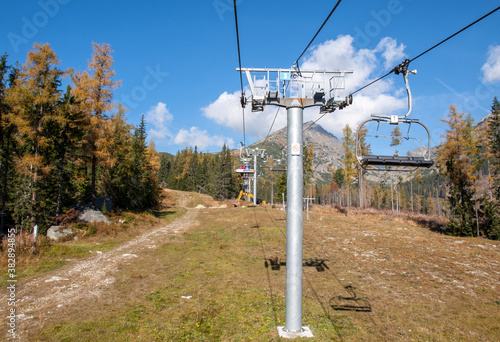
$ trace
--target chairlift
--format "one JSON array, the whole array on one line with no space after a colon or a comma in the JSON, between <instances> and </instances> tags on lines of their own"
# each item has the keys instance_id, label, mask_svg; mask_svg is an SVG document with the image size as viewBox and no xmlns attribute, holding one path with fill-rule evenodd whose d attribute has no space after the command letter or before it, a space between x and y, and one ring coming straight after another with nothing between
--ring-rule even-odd
<instances>
[{"instance_id":1,"label":"chairlift","mask_svg":"<svg viewBox=\"0 0 500 342\"><path fill-rule=\"evenodd\" d=\"M430 132L426 126L417 119L412 119L408 118L412 110L412 98L410 88L408 81L408 73L416 74L416 71L408 71L409 60L407 59L393 70L397 74L403 74L405 84L408 97L408 110L406 114L402 116L394 115L372 115L372 118L365 121L358 127L356 138L356 147L355 152L358 163L363 169L371 171L412 171L422 167L429 168L435 163L431 158L430 148L431 144ZM408 127L406 136L399 137L405 140L413 140L420 144L426 151L423 156L374 155L376 154L363 155L361 150L360 143L362 138L359 133L365 125L370 122L375 122L377 125L376 135L365 135L365 137L384 138L392 139L395 136L379 135L379 129L381 124L389 124L395 126L404 124L409 126ZM427 142L426 146L419 138L410 135L412 124L418 125L424 128L427 135Z\"/></svg>"},{"instance_id":2,"label":"chairlift","mask_svg":"<svg viewBox=\"0 0 500 342\"><path fill-rule=\"evenodd\" d=\"M244 179L249 176L249 175L254 173L254 169L249 166L249 165L252 161L252 157L251 159L248 155L243 157L242 152L242 148L240 148L240 162L239 167L234 171L237 173L242 174L242 175Z\"/></svg>"},{"instance_id":3,"label":"chairlift","mask_svg":"<svg viewBox=\"0 0 500 342\"><path fill-rule=\"evenodd\" d=\"M251 160L250 158L241 158L240 161L241 162L240 167L235 170L237 174L238 173L243 174L244 176L255 173L254 172L254 169L250 167L249 162L250 164Z\"/></svg>"},{"instance_id":4,"label":"chairlift","mask_svg":"<svg viewBox=\"0 0 500 342\"><path fill-rule=\"evenodd\" d=\"M274 172L279 171L287 171L286 164L287 159L285 154L286 149L282 149L281 153L281 157L275 160L276 165L280 167L271 168L270 170Z\"/></svg>"}]
</instances>

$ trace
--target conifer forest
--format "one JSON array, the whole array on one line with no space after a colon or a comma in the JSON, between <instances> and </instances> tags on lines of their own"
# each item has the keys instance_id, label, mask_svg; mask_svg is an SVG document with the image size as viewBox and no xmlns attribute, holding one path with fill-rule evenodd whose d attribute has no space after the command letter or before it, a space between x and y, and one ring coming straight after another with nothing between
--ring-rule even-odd
<instances>
[{"instance_id":1,"label":"conifer forest","mask_svg":"<svg viewBox=\"0 0 500 342\"><path fill-rule=\"evenodd\" d=\"M13 226L29 231L37 224L42 234L70 209L88 206L96 208L96 197L111 197L115 209L144 210L155 208L161 202L161 187L207 194L219 199L236 198L242 187L242 179L234 171L238 164L238 156L224 144L220 153L200 153L195 146L185 148L174 156L156 151L154 141L147 142L147 130L144 116L137 127L127 123L127 111L124 106L113 101L113 92L121 83L114 78L112 50L110 44L95 44L86 70L60 70L58 57L49 44L35 44L23 63L9 61L7 53L0 58L0 199L2 232ZM409 179L375 182L366 180L354 157L355 131L348 126L344 127L342 141L344 155L341 168L331 170L331 184L315 183L312 173L313 155L305 145L305 195L315 196L315 204L384 209L422 213L446 217L448 221L444 230L447 234L463 236L483 236L494 239L500 238L500 104L495 96L490 114L483 124L476 126L468 113L459 113L452 104L446 122L448 129L437 152L435 172L423 172L419 170L411 174ZM271 172L267 166L259 176L259 202L281 203L286 194L286 173ZM280 166L270 157L269 165ZM371 146L361 146L368 151Z\"/></svg>"}]
</instances>

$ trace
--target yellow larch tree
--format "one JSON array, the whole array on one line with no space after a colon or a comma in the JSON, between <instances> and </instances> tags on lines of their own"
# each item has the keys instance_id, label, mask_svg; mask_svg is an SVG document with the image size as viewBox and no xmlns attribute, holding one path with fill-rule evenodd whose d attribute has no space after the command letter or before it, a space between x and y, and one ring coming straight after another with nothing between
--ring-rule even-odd
<instances>
[{"instance_id":1,"label":"yellow larch tree","mask_svg":"<svg viewBox=\"0 0 500 342\"><path fill-rule=\"evenodd\" d=\"M37 196L39 179L49 167L44 163L41 153L50 138L44 135L44 129L48 122L55 117L56 108L60 95L60 80L64 73L57 66L60 62L57 56L49 44L43 44L34 43L33 50L28 51L27 60L23 65L15 82L12 86L7 96L7 100L12 109L9 118L16 128L18 141L26 152L18 160L19 171L25 174L29 179L30 201L19 205L17 213L20 217L30 217L31 228L36 225L37 218L42 210L39 206L39 200Z\"/></svg>"},{"instance_id":2,"label":"yellow larch tree","mask_svg":"<svg viewBox=\"0 0 500 342\"><path fill-rule=\"evenodd\" d=\"M104 156L98 148L98 141L101 139L104 122L107 118L107 114L113 107L113 92L120 84L120 82L113 80L116 72L112 69L113 65L112 50L110 45L105 43L101 44L93 43L93 53L88 65L88 71L79 72L73 73L72 78L75 85L75 93L88 117L89 133L87 137L87 153L89 157L91 166L91 195L92 205L95 206L96 191L97 169L98 164Z\"/></svg>"}]
</instances>

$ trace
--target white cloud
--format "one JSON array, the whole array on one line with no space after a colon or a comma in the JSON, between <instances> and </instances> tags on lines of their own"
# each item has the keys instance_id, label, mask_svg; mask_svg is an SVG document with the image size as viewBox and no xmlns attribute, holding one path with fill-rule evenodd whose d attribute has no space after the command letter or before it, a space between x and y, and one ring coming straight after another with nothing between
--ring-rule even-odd
<instances>
[{"instance_id":1,"label":"white cloud","mask_svg":"<svg viewBox=\"0 0 500 342\"><path fill-rule=\"evenodd\" d=\"M340 36L335 40L329 40L314 47L310 55L300 65L302 69L331 70L335 70L339 69L346 70L353 70L354 74L348 76L346 80L346 87L353 90L358 87L362 86L365 81L377 66L377 60L375 50L361 49L356 51L353 45L353 37L348 36Z\"/></svg>"},{"instance_id":2,"label":"white cloud","mask_svg":"<svg viewBox=\"0 0 500 342\"><path fill-rule=\"evenodd\" d=\"M220 125L228 127L241 134L241 140L243 140L243 114L240 102L240 90L230 94L226 92L220 95L218 99L209 105L201 109L204 116L213 120ZM251 104L249 103L244 110L245 124L245 134L247 138L251 137L259 139L267 135L278 108L273 106L266 106L264 112L251 112ZM273 132L285 126L286 124L286 110L282 109L279 114L273 127Z\"/></svg>"},{"instance_id":3,"label":"white cloud","mask_svg":"<svg viewBox=\"0 0 500 342\"><path fill-rule=\"evenodd\" d=\"M173 117L167 108L165 103L159 101L158 104L150 109L145 115L146 122L153 126L149 131L149 136L156 139L162 140L167 138L171 140L172 135L168 128L168 123L172 121Z\"/></svg>"},{"instance_id":4,"label":"white cloud","mask_svg":"<svg viewBox=\"0 0 500 342\"><path fill-rule=\"evenodd\" d=\"M481 69L483 73L483 83L492 83L500 81L500 45L491 45L488 50L488 55L487 62L483 65Z\"/></svg>"},{"instance_id":5,"label":"white cloud","mask_svg":"<svg viewBox=\"0 0 500 342\"><path fill-rule=\"evenodd\" d=\"M192 147L197 146L199 151L206 149L209 147L223 148L222 147L225 143L229 148L234 148L234 141L233 139L215 135L216 136L210 136L206 130L201 130L197 127L191 127L189 131L184 129L179 130L173 141L176 145L185 146L190 146Z\"/></svg>"},{"instance_id":6,"label":"white cloud","mask_svg":"<svg viewBox=\"0 0 500 342\"><path fill-rule=\"evenodd\" d=\"M401 44L398 47L397 41L389 37L385 37L380 41L375 50L376 51L382 51L382 56L385 60L384 65L385 69L391 69L398 64L401 63L406 56L405 52L404 54L405 45Z\"/></svg>"},{"instance_id":7,"label":"white cloud","mask_svg":"<svg viewBox=\"0 0 500 342\"><path fill-rule=\"evenodd\" d=\"M327 41L314 47L308 57L304 58L300 65L301 69L332 70L342 69L355 71L352 75L347 75L345 81L347 94L365 85L385 73L387 69L394 67L405 58L404 45L389 37L383 38L375 49L356 49L353 45L353 36L340 36L336 39ZM342 128L347 124L354 128L372 114L395 114L402 115L406 113L406 94L402 77L394 78L387 77L362 91L354 96L353 105L325 116L319 123L326 129L339 137L342 135ZM221 125L242 133L242 111L239 98L240 92L230 93L225 92L215 101L202 109L203 115ZM245 110L245 121L247 140L249 136L259 140L267 135L278 108L274 106L266 106L264 111L252 113L250 103ZM286 111L282 108L273 127L274 131L286 126ZM315 120L319 117L319 111L316 107L304 111L304 121Z\"/></svg>"}]
</instances>

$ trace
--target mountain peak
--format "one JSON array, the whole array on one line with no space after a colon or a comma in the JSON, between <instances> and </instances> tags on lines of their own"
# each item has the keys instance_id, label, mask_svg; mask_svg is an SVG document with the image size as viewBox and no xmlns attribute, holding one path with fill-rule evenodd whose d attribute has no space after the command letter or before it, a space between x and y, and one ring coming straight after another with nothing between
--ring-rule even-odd
<instances>
[{"instance_id":1,"label":"mountain peak","mask_svg":"<svg viewBox=\"0 0 500 342\"><path fill-rule=\"evenodd\" d=\"M320 125L311 121L309 121L303 124L303 129L306 129L303 135L306 146L313 146L314 157L313 162L313 178L320 183L329 183L331 178L331 173L329 166L336 169L341 167L341 161L344 153L341 141L331 133L327 131ZM276 159L282 158L282 151L287 149L287 126L264 138L248 147L255 148L264 148L269 155Z\"/></svg>"}]
</instances>

